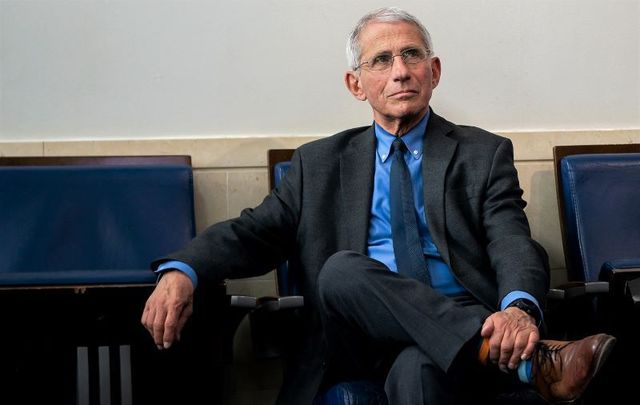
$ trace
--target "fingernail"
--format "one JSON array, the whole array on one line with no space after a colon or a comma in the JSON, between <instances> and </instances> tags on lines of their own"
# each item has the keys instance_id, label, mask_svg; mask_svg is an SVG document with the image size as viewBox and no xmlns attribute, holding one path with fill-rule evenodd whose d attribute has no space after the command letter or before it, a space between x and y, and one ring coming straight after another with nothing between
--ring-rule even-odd
<instances>
[{"instance_id":1,"label":"fingernail","mask_svg":"<svg viewBox=\"0 0 640 405\"><path fill-rule=\"evenodd\" d=\"M521 356L521 360L523 360L523 361L528 359L529 357L528 355L523 353Z\"/></svg>"},{"instance_id":2,"label":"fingernail","mask_svg":"<svg viewBox=\"0 0 640 405\"><path fill-rule=\"evenodd\" d=\"M508 371L507 367L502 364L500 364L499 367L500 370L505 373L508 373Z\"/></svg>"},{"instance_id":3,"label":"fingernail","mask_svg":"<svg viewBox=\"0 0 640 405\"><path fill-rule=\"evenodd\" d=\"M163 343L164 349L168 349L171 345L169 342L165 342Z\"/></svg>"},{"instance_id":4,"label":"fingernail","mask_svg":"<svg viewBox=\"0 0 640 405\"><path fill-rule=\"evenodd\" d=\"M160 345L156 345L156 347L158 350L162 350L164 348Z\"/></svg>"}]
</instances>

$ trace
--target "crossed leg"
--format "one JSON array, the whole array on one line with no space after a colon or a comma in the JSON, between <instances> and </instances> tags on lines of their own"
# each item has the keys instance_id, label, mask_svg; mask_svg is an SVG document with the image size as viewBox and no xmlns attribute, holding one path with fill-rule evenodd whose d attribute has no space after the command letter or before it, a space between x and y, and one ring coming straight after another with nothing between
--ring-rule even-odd
<instances>
[{"instance_id":1,"label":"crossed leg","mask_svg":"<svg viewBox=\"0 0 640 405\"><path fill-rule=\"evenodd\" d=\"M491 313L487 308L468 299L464 302L444 295L421 282L390 272L385 265L364 255L349 251L341 251L328 258L320 274L318 282L322 316L330 352L330 369L337 380L362 379L382 379L390 404L445 404L462 403L455 386L467 375L468 367L459 366L460 363L473 366L478 333L484 319Z\"/></svg>"}]
</instances>

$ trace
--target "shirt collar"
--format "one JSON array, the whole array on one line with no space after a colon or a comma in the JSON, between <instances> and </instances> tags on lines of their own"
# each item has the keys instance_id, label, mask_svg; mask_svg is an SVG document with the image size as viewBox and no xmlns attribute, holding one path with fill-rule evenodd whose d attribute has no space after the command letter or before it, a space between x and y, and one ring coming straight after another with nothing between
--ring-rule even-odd
<instances>
[{"instance_id":1,"label":"shirt collar","mask_svg":"<svg viewBox=\"0 0 640 405\"><path fill-rule=\"evenodd\" d=\"M429 110L424 118L406 134L401 137L410 152L411 156L416 160L421 158L423 153L423 139L425 134L426 128L430 114ZM392 142L396 139L395 135L391 134L382 128L378 123L374 122L375 134L377 141L377 153L382 162L385 162L389 156Z\"/></svg>"}]
</instances>

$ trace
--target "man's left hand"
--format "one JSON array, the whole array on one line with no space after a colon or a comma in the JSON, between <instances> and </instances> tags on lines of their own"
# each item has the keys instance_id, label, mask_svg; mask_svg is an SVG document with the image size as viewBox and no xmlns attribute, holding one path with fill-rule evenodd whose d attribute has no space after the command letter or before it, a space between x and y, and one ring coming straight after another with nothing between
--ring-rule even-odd
<instances>
[{"instance_id":1,"label":"man's left hand","mask_svg":"<svg viewBox=\"0 0 640 405\"><path fill-rule=\"evenodd\" d=\"M516 369L520 361L530 358L540 337L535 319L520 309L515 307L509 307L502 311L497 312L488 317L485 321L481 330L481 337L489 339L490 348L489 357L494 364L497 363L500 369L505 372Z\"/></svg>"}]
</instances>

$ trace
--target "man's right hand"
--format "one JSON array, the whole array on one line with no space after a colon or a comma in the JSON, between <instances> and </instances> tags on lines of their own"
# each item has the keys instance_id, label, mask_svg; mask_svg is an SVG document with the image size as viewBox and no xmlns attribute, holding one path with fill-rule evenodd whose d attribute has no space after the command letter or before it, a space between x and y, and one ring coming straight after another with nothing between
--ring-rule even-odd
<instances>
[{"instance_id":1,"label":"man's right hand","mask_svg":"<svg viewBox=\"0 0 640 405\"><path fill-rule=\"evenodd\" d=\"M175 342L180 340L181 331L193 310L193 300L194 286L189 277L181 271L169 270L164 272L154 290L147 301L142 315L141 322L151 335L158 349L168 349Z\"/></svg>"},{"instance_id":2,"label":"man's right hand","mask_svg":"<svg viewBox=\"0 0 640 405\"><path fill-rule=\"evenodd\" d=\"M504 310L494 313L486 319L481 330L481 336L489 340L490 348L489 357L492 362L498 365L501 370L506 372L510 369L515 370L521 360L525 360L530 358L539 340L539 332L534 318L522 310L516 307L509 307Z\"/></svg>"}]
</instances>

